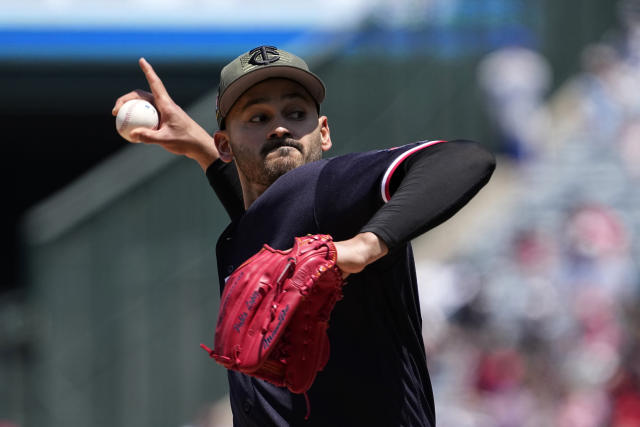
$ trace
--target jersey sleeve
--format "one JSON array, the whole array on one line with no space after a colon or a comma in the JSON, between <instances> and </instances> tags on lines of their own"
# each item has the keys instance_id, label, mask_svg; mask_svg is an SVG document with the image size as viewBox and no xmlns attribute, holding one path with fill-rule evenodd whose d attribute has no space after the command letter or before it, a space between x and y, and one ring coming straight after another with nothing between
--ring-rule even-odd
<instances>
[{"instance_id":1,"label":"jersey sleeve","mask_svg":"<svg viewBox=\"0 0 640 427\"><path fill-rule=\"evenodd\" d=\"M469 202L489 180L495 168L495 159L493 155L478 144L470 141L457 140L412 153L408 152L396 160L388 169L381 184L381 190L385 205L377 210L360 232L370 231L378 235L391 248L407 242L442 223L451 217Z\"/></svg>"},{"instance_id":2,"label":"jersey sleeve","mask_svg":"<svg viewBox=\"0 0 640 427\"><path fill-rule=\"evenodd\" d=\"M376 233L391 248L409 240L442 222L459 210L486 182L494 167L493 156L476 143L469 141L423 141L392 149L344 156L333 159L323 171L318 187L316 204L319 226L339 240L350 238L359 232L368 231Z\"/></svg>"},{"instance_id":3,"label":"jersey sleeve","mask_svg":"<svg viewBox=\"0 0 640 427\"><path fill-rule=\"evenodd\" d=\"M206 175L210 185L215 192L228 214L232 220L240 216L244 211L244 204L242 194L242 190L236 168L234 163L226 163L217 158L206 170Z\"/></svg>"}]
</instances>

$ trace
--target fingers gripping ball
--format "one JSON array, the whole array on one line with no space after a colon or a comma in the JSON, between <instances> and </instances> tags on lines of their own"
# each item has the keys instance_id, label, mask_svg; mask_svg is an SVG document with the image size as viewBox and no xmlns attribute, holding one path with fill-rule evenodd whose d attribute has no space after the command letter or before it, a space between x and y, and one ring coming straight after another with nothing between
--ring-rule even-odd
<instances>
[{"instance_id":1,"label":"fingers gripping ball","mask_svg":"<svg viewBox=\"0 0 640 427\"><path fill-rule=\"evenodd\" d=\"M141 127L152 129L156 129L159 122L158 112L152 104L147 101L140 99L135 99L126 102L119 110L116 119L116 128L118 132L122 137L131 142L139 142L133 140L130 134L132 130Z\"/></svg>"},{"instance_id":2,"label":"fingers gripping ball","mask_svg":"<svg viewBox=\"0 0 640 427\"><path fill-rule=\"evenodd\" d=\"M330 315L336 303L342 296L343 278L336 264L337 253L330 235L310 235L296 238L293 248L287 251L278 251L265 244L261 251L249 259L228 278L223 292L214 341L214 350L202 345L216 361L224 366L287 388L294 393L305 393L311 386L318 372L324 368L329 359L329 343L327 332Z\"/></svg>"}]
</instances>

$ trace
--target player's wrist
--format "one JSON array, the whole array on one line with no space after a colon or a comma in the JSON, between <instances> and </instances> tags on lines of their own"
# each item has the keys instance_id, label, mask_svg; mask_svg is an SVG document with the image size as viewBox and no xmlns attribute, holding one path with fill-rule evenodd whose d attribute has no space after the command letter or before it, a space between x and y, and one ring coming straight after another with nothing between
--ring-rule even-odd
<instances>
[{"instance_id":1,"label":"player's wrist","mask_svg":"<svg viewBox=\"0 0 640 427\"><path fill-rule=\"evenodd\" d=\"M189 158L196 161L205 172L214 161L219 158L219 155L212 136L208 134L205 130L198 126L187 132L188 136L182 145L185 151L184 155Z\"/></svg>"},{"instance_id":2,"label":"player's wrist","mask_svg":"<svg viewBox=\"0 0 640 427\"><path fill-rule=\"evenodd\" d=\"M388 253L388 248L386 244L379 236L372 232L359 233L358 237L360 238L361 242L367 251L367 265L379 259Z\"/></svg>"},{"instance_id":3,"label":"player's wrist","mask_svg":"<svg viewBox=\"0 0 640 427\"><path fill-rule=\"evenodd\" d=\"M192 152L186 156L190 158L197 162L205 173L209 167L219 157L216 149L212 142L209 144L203 144L198 151Z\"/></svg>"},{"instance_id":4,"label":"player's wrist","mask_svg":"<svg viewBox=\"0 0 640 427\"><path fill-rule=\"evenodd\" d=\"M388 248L384 241L371 231L358 234L352 238L347 240L335 243L338 255L338 265L344 273L357 273L361 271L368 265L381 258L388 253Z\"/></svg>"}]
</instances>

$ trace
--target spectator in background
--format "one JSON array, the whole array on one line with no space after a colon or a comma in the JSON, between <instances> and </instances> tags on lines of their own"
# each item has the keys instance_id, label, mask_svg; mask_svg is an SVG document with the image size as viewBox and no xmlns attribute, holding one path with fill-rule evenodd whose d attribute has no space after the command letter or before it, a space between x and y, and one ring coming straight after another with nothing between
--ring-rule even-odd
<instances>
[{"instance_id":1,"label":"spectator in background","mask_svg":"<svg viewBox=\"0 0 640 427\"><path fill-rule=\"evenodd\" d=\"M527 48L513 46L490 52L478 65L478 82L487 97L487 110L496 126L508 153L516 160L525 161L538 154L540 145L544 143L543 133L547 127L548 116L544 106L544 101L551 82L551 69L545 58L535 51Z\"/></svg>"}]
</instances>

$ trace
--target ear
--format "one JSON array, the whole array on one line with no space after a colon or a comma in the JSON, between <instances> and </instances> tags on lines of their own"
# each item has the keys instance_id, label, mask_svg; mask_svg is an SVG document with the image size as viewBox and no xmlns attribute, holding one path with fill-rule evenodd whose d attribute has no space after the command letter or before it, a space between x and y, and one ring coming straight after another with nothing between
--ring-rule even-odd
<instances>
[{"instance_id":1,"label":"ear","mask_svg":"<svg viewBox=\"0 0 640 427\"><path fill-rule=\"evenodd\" d=\"M221 131L219 130L214 133L214 142L219 154L220 159L224 162L228 163L233 160L233 153L229 141L229 137L227 131Z\"/></svg>"},{"instance_id":2,"label":"ear","mask_svg":"<svg viewBox=\"0 0 640 427\"><path fill-rule=\"evenodd\" d=\"M322 116L318 118L319 122L321 138L322 143L321 144L322 151L328 151L332 146L332 144L328 122L328 118L326 116Z\"/></svg>"}]
</instances>

